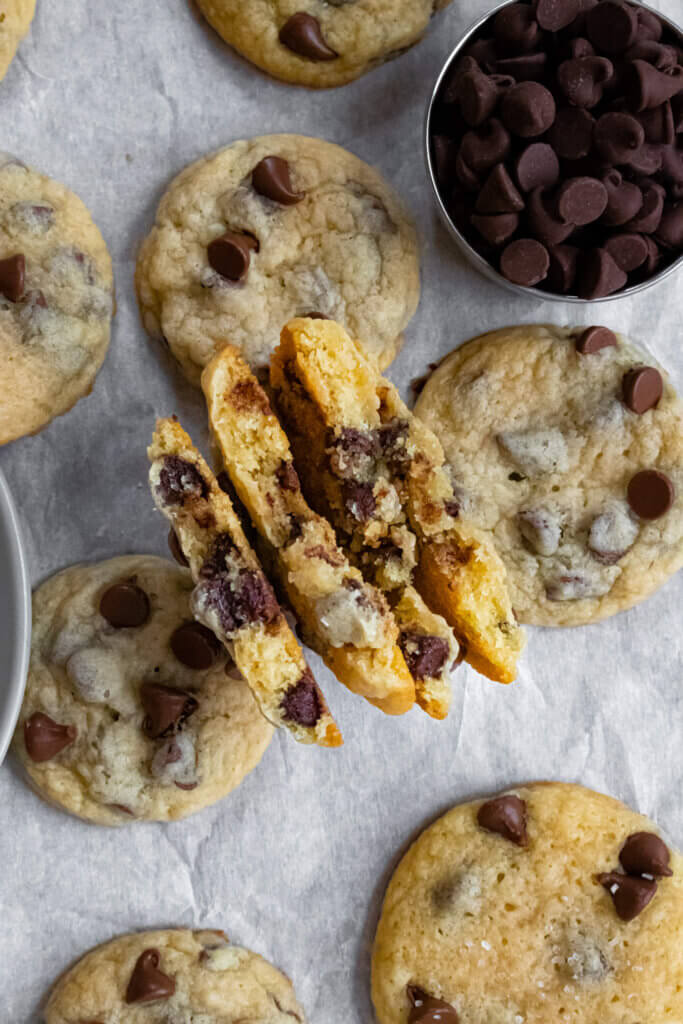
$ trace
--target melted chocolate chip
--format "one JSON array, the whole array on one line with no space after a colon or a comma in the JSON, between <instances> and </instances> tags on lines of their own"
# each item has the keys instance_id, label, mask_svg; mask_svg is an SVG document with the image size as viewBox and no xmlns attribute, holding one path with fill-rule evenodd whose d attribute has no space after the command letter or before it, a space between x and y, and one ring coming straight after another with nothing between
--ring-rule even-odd
<instances>
[{"instance_id":1,"label":"melted chocolate chip","mask_svg":"<svg viewBox=\"0 0 683 1024\"><path fill-rule=\"evenodd\" d=\"M527 845L527 807L525 801L514 795L505 795L493 799L483 804L479 809L477 816L478 823L482 828L500 835L511 842L523 847Z\"/></svg>"},{"instance_id":2,"label":"melted chocolate chip","mask_svg":"<svg viewBox=\"0 0 683 1024\"><path fill-rule=\"evenodd\" d=\"M324 38L320 24L317 18L305 12L297 12L290 17L281 28L279 34L279 39L282 44L298 55L314 61L331 61L340 55L329 46Z\"/></svg>"},{"instance_id":3,"label":"melted chocolate chip","mask_svg":"<svg viewBox=\"0 0 683 1024\"><path fill-rule=\"evenodd\" d=\"M411 1005L408 1017L408 1024L458 1024L459 1018L457 1013L452 1005L427 993L419 987L414 985L407 985L407 995Z\"/></svg>"},{"instance_id":4,"label":"melted chocolate chip","mask_svg":"<svg viewBox=\"0 0 683 1024\"><path fill-rule=\"evenodd\" d=\"M576 341L576 348L579 353L584 355L593 354L602 349L608 347L613 347L617 345L616 335L606 327L594 326L586 329Z\"/></svg>"},{"instance_id":5,"label":"melted chocolate chip","mask_svg":"<svg viewBox=\"0 0 683 1024\"><path fill-rule=\"evenodd\" d=\"M284 158L272 155L263 158L252 171L252 184L256 192L265 197L285 206L295 205L303 199L305 194L295 191L291 183L289 164Z\"/></svg>"},{"instance_id":6,"label":"melted chocolate chip","mask_svg":"<svg viewBox=\"0 0 683 1024\"><path fill-rule=\"evenodd\" d=\"M173 557L178 564L183 567L188 567L189 563L183 552L175 530L171 527L168 536L168 547Z\"/></svg>"},{"instance_id":7,"label":"melted chocolate chip","mask_svg":"<svg viewBox=\"0 0 683 1024\"><path fill-rule=\"evenodd\" d=\"M221 652L221 645L211 630L197 622L187 622L177 628L171 636L170 645L175 656L182 664L193 670L206 670L212 667Z\"/></svg>"},{"instance_id":8,"label":"melted chocolate chip","mask_svg":"<svg viewBox=\"0 0 683 1024\"><path fill-rule=\"evenodd\" d=\"M250 235L227 231L220 237L212 241L207 248L208 261L213 270L225 279L235 282L242 282L247 274L250 263L250 253L254 250L258 251L258 242Z\"/></svg>"},{"instance_id":9,"label":"melted chocolate chip","mask_svg":"<svg viewBox=\"0 0 683 1024\"><path fill-rule=\"evenodd\" d=\"M9 301L16 303L23 297L25 286L25 258L23 254L16 254L0 261L0 291Z\"/></svg>"},{"instance_id":10,"label":"melted chocolate chip","mask_svg":"<svg viewBox=\"0 0 683 1024\"><path fill-rule=\"evenodd\" d=\"M254 570L241 569L236 580L232 580L221 574L212 575L202 587L207 602L215 609L223 629L228 636L232 635L243 626L257 622L271 623L280 617L281 611L272 588L262 573Z\"/></svg>"},{"instance_id":11,"label":"melted chocolate chip","mask_svg":"<svg viewBox=\"0 0 683 1024\"><path fill-rule=\"evenodd\" d=\"M378 442L380 450L392 473L402 476L406 473L410 465L411 461L407 446L409 434L409 425L407 421L394 418L388 423L381 426L378 432Z\"/></svg>"},{"instance_id":12,"label":"melted chocolate chip","mask_svg":"<svg viewBox=\"0 0 683 1024\"><path fill-rule=\"evenodd\" d=\"M145 1003L168 998L175 993L175 980L162 972L159 968L160 960L160 954L158 950L152 948L144 951L137 960L128 984L125 996L126 1004Z\"/></svg>"},{"instance_id":13,"label":"melted chocolate chip","mask_svg":"<svg viewBox=\"0 0 683 1024\"><path fill-rule=\"evenodd\" d=\"M27 753L31 760L37 763L42 763L53 758L74 741L77 735L76 726L59 724L47 715L41 712L35 712L24 722L24 740Z\"/></svg>"},{"instance_id":14,"label":"melted chocolate chip","mask_svg":"<svg viewBox=\"0 0 683 1024\"><path fill-rule=\"evenodd\" d=\"M324 702L320 691L312 675L311 671L307 668L298 682L291 687L284 695L281 704L285 718L305 727L312 727L316 725L324 711Z\"/></svg>"},{"instance_id":15,"label":"melted chocolate chip","mask_svg":"<svg viewBox=\"0 0 683 1024\"><path fill-rule=\"evenodd\" d=\"M407 630L400 633L399 640L399 645L412 677L416 680L439 677L448 658L449 652L449 646L446 640L438 636L422 634L413 631Z\"/></svg>"},{"instance_id":16,"label":"melted chocolate chip","mask_svg":"<svg viewBox=\"0 0 683 1024\"><path fill-rule=\"evenodd\" d=\"M376 508L376 503L373 491L373 485L370 483L350 481L344 484L342 489L344 505L349 514L360 523L367 523L372 517Z\"/></svg>"},{"instance_id":17,"label":"melted chocolate chip","mask_svg":"<svg viewBox=\"0 0 683 1024\"><path fill-rule=\"evenodd\" d=\"M143 589L133 582L120 582L109 587L102 595L99 605L100 614L116 629L140 627L146 623L150 614L150 602L147 594Z\"/></svg>"},{"instance_id":18,"label":"melted chocolate chip","mask_svg":"<svg viewBox=\"0 0 683 1024\"><path fill-rule=\"evenodd\" d=\"M196 466L189 461L178 456L166 456L163 461L163 465L160 472L158 487L162 498L167 505L183 505L187 498L205 498L209 492L209 486Z\"/></svg>"},{"instance_id":19,"label":"melted chocolate chip","mask_svg":"<svg viewBox=\"0 0 683 1024\"><path fill-rule=\"evenodd\" d=\"M675 498L675 490L671 481L663 472L648 468L637 473L630 480L627 490L627 500L634 513L641 519L652 520L659 518L669 511Z\"/></svg>"},{"instance_id":20,"label":"melted chocolate chip","mask_svg":"<svg viewBox=\"0 0 683 1024\"><path fill-rule=\"evenodd\" d=\"M648 875L656 877L671 877L673 873L669 866L670 858L670 851L661 838L654 833L641 831L628 836L620 852L619 857L620 862L627 874L636 876L643 875Z\"/></svg>"},{"instance_id":21,"label":"melted chocolate chip","mask_svg":"<svg viewBox=\"0 0 683 1024\"><path fill-rule=\"evenodd\" d=\"M181 727L184 723L198 708L198 701L188 692L156 683L143 683L140 690L141 703L146 714L143 724L143 730L151 738L156 739L165 736Z\"/></svg>"},{"instance_id":22,"label":"melted chocolate chip","mask_svg":"<svg viewBox=\"0 0 683 1024\"><path fill-rule=\"evenodd\" d=\"M598 881L610 894L617 914L623 921L631 921L645 909L656 893L657 885L655 881L614 872L598 874Z\"/></svg>"},{"instance_id":23,"label":"melted chocolate chip","mask_svg":"<svg viewBox=\"0 0 683 1024\"><path fill-rule=\"evenodd\" d=\"M656 406L661 398L663 391L663 381L661 375L655 367L639 367L628 371L624 376L622 382L622 392L623 400L627 407L640 416Z\"/></svg>"},{"instance_id":24,"label":"melted chocolate chip","mask_svg":"<svg viewBox=\"0 0 683 1024\"><path fill-rule=\"evenodd\" d=\"M277 468L275 473L277 481L282 489L289 492L297 492L300 488L300 483L298 475L292 462L283 460Z\"/></svg>"}]
</instances>

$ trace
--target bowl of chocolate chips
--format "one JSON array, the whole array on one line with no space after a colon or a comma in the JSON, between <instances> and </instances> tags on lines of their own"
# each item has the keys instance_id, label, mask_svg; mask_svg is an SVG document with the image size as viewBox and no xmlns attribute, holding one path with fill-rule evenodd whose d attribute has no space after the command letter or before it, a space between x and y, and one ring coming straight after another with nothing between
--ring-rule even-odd
<instances>
[{"instance_id":1,"label":"bowl of chocolate chips","mask_svg":"<svg viewBox=\"0 0 683 1024\"><path fill-rule=\"evenodd\" d=\"M512 289L564 301L594 301L631 294L665 278L683 262L683 32L670 20L646 6L618 0L537 0L504 3L476 24L452 51L436 82L428 108L425 131L427 166L439 209L452 236L481 272Z\"/></svg>"},{"instance_id":2,"label":"bowl of chocolate chips","mask_svg":"<svg viewBox=\"0 0 683 1024\"><path fill-rule=\"evenodd\" d=\"M20 710L27 675L31 627L31 593L26 561L23 551L17 513L8 487L4 477L0 471L0 562L2 570L0 577L0 764L5 756Z\"/></svg>"}]
</instances>

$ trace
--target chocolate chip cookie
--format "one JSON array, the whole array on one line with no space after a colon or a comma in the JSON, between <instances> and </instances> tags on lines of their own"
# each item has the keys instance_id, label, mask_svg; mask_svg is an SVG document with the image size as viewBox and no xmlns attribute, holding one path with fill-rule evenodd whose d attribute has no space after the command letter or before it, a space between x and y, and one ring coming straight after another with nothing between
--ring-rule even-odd
<instances>
[{"instance_id":1,"label":"chocolate chip cookie","mask_svg":"<svg viewBox=\"0 0 683 1024\"><path fill-rule=\"evenodd\" d=\"M683 857L669 848L650 821L612 798L574 785L541 783L520 788L500 796L455 807L426 830L403 857L389 885L374 945L372 991L379 1024L548 1024L553 1020L586 1024L636 1024L683 1019Z\"/></svg>"},{"instance_id":2,"label":"chocolate chip cookie","mask_svg":"<svg viewBox=\"0 0 683 1024\"><path fill-rule=\"evenodd\" d=\"M647 597L683 564L683 408L664 370L648 355L623 336L603 327L560 328L548 325L529 325L498 330L471 341L449 355L431 376L417 403L416 414L436 432L444 448L455 490L466 515L493 540L507 567L514 610L522 622L559 626L592 622L628 608Z\"/></svg>"},{"instance_id":3,"label":"chocolate chip cookie","mask_svg":"<svg viewBox=\"0 0 683 1024\"><path fill-rule=\"evenodd\" d=\"M338 86L349 82L382 63L401 54L421 39L432 16L451 0L300 0L198 0L200 9L222 38L250 61L275 77L292 83L318 88Z\"/></svg>"},{"instance_id":4,"label":"chocolate chip cookie","mask_svg":"<svg viewBox=\"0 0 683 1024\"><path fill-rule=\"evenodd\" d=\"M42 584L34 594L32 644L28 683L13 746L38 794L81 818L103 825L123 825L139 820L179 819L224 797L257 765L272 736L272 728L260 714L248 687L212 633L194 621L189 602L193 586L190 573L158 557L126 555L100 563L70 567Z\"/></svg>"},{"instance_id":5,"label":"chocolate chip cookie","mask_svg":"<svg viewBox=\"0 0 683 1024\"><path fill-rule=\"evenodd\" d=\"M27 34L35 13L36 0L10 0L4 3L1 11L0 30L0 80L4 77L14 57L20 42Z\"/></svg>"},{"instance_id":6,"label":"chocolate chip cookie","mask_svg":"<svg viewBox=\"0 0 683 1024\"><path fill-rule=\"evenodd\" d=\"M278 342L281 326L292 317L318 311L343 322L354 336L366 337L368 348L386 367L400 346L400 336L415 311L419 295L418 251L414 228L400 200L376 171L347 151L323 140L293 135L275 135L240 141L188 167L171 184L158 209L155 226L141 247L136 278L140 307L147 331L165 339L189 380L198 385L201 370L228 341L237 346L253 368L265 366Z\"/></svg>"},{"instance_id":7,"label":"chocolate chip cookie","mask_svg":"<svg viewBox=\"0 0 683 1024\"><path fill-rule=\"evenodd\" d=\"M161 1021L171 1024L194 1021L198 1024L224 1024L229 1021L262 1021L271 1024L304 1024L304 1014L288 978L262 957L240 946L232 945L222 931L177 929L126 935L98 947L87 954L58 981L43 1012L45 1024L101 1024L115 1021L119 1024L156 1024Z\"/></svg>"},{"instance_id":8,"label":"chocolate chip cookie","mask_svg":"<svg viewBox=\"0 0 683 1024\"><path fill-rule=\"evenodd\" d=\"M0 386L0 444L39 430L55 417L68 411L77 400L89 392L108 348L113 307L113 282L111 260L104 241L82 201L62 185L29 168L7 154L0 154L0 364L3 370Z\"/></svg>"}]
</instances>

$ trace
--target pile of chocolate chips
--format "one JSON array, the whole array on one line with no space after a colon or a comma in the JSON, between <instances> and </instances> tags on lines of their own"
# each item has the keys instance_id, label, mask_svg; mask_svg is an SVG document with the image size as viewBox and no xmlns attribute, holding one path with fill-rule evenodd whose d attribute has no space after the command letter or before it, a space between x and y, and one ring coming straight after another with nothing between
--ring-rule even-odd
<instances>
[{"instance_id":1,"label":"pile of chocolate chips","mask_svg":"<svg viewBox=\"0 0 683 1024\"><path fill-rule=\"evenodd\" d=\"M535 0L531 3L510 3L489 18L465 48L454 58L437 96L430 121L432 155L440 196L458 229L476 251L513 283L588 299L603 297L648 279L681 256L683 240L683 38L648 9L621 0Z\"/></svg>"}]
</instances>

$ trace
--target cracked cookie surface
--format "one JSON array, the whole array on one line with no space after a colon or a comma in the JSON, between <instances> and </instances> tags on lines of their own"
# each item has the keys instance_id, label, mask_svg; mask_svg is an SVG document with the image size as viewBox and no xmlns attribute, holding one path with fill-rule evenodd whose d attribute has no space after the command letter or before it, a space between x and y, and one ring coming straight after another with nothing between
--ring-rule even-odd
<instances>
[{"instance_id":1,"label":"cracked cookie surface","mask_svg":"<svg viewBox=\"0 0 683 1024\"><path fill-rule=\"evenodd\" d=\"M376 171L344 149L319 139L293 135L274 135L239 141L185 169L171 184L159 206L154 228L141 246L135 278L143 321L151 335L164 338L188 379L198 386L202 369L228 341L239 348L253 369L265 366L278 343L281 326L294 316L316 312L343 322L354 336L366 337L369 350L386 367L400 346L400 336L415 311L419 296L418 250L414 227L401 201Z\"/></svg>"},{"instance_id":2,"label":"cracked cookie surface","mask_svg":"<svg viewBox=\"0 0 683 1024\"><path fill-rule=\"evenodd\" d=\"M683 951L678 937L683 926L683 857L664 846L653 823L614 799L576 785L541 783L517 788L501 797L458 805L424 831L398 865L387 890L373 952L373 999L380 1024L434 1021L438 1018L419 1015L417 1003L429 1008L428 999L441 1001L442 1024L548 1024L549 1020L589 1024L642 1024L683 1019ZM595 877L602 872L616 872L616 878L656 892L631 920L623 920L616 911L616 897ZM650 870L633 876L621 871L654 866L625 859L628 838L645 843L663 850L668 864L652 883Z\"/></svg>"},{"instance_id":3,"label":"cracked cookie surface","mask_svg":"<svg viewBox=\"0 0 683 1024\"><path fill-rule=\"evenodd\" d=\"M90 951L58 981L43 1012L44 1024L76 1024L114 1021L118 1024L182 1024L191 1020L197 1024L233 1024L238 1021L262 1021L266 1024L304 1024L304 1013L296 998L291 982L283 973L256 953L230 943L222 931L177 929L125 935Z\"/></svg>"},{"instance_id":4,"label":"cracked cookie surface","mask_svg":"<svg viewBox=\"0 0 683 1024\"><path fill-rule=\"evenodd\" d=\"M507 568L513 607L522 622L560 626L592 622L628 608L647 597L683 564L683 407L663 369L622 335L600 328L565 328L531 324L499 330L470 341L447 357L432 375L418 401L415 412L434 430L443 446L457 493L468 517L491 536Z\"/></svg>"},{"instance_id":5,"label":"cracked cookie surface","mask_svg":"<svg viewBox=\"0 0 683 1024\"><path fill-rule=\"evenodd\" d=\"M155 556L122 556L98 564L72 566L43 583L34 594L31 660L25 697L13 744L35 790L45 799L86 820L105 825L123 825L139 820L169 820L183 817L223 798L258 764L272 736L272 728L261 715L247 685L208 630L194 623L190 605L193 582L189 572Z\"/></svg>"},{"instance_id":6,"label":"cracked cookie surface","mask_svg":"<svg viewBox=\"0 0 683 1024\"><path fill-rule=\"evenodd\" d=\"M0 444L39 430L55 417L64 413L89 392L108 348L113 307L113 282L111 260L101 235L82 201L61 184L29 168L8 154L0 154L0 359L4 369L0 392Z\"/></svg>"},{"instance_id":7,"label":"cracked cookie surface","mask_svg":"<svg viewBox=\"0 0 683 1024\"><path fill-rule=\"evenodd\" d=\"M4 0L1 13L0 28L0 80L4 77L15 55L20 42L27 34L35 13L36 0Z\"/></svg>"}]
</instances>

